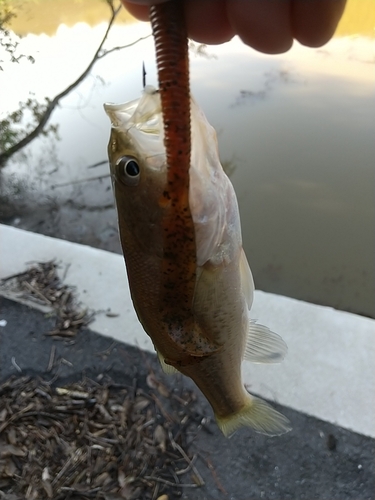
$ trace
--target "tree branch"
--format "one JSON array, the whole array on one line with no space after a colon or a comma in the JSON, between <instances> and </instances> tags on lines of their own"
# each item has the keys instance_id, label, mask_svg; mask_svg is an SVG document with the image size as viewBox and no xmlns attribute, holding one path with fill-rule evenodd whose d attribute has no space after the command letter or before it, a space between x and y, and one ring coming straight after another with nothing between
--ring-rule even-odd
<instances>
[{"instance_id":1,"label":"tree branch","mask_svg":"<svg viewBox=\"0 0 375 500\"><path fill-rule=\"evenodd\" d=\"M0 154L0 167L5 165L6 161L13 155L34 140L38 135L42 133L57 104L86 78L98 60L115 51L131 46L148 37L142 37L130 44L108 50L102 52L102 49L114 22L121 8L121 4L117 9L115 9L111 0L106 0L111 10L111 16L105 33L91 61L87 67L75 81L60 93L53 98L48 104L36 127L28 134L16 144L15 144Z\"/></svg>"},{"instance_id":2,"label":"tree branch","mask_svg":"<svg viewBox=\"0 0 375 500\"><path fill-rule=\"evenodd\" d=\"M136 44L141 41L146 39L152 36L151 34L148 35L144 37L141 37L133 42L129 43L129 44L121 46L117 46L111 49L105 51L97 56L97 59L100 59L115 51L125 49L123 48L128 48Z\"/></svg>"}]
</instances>

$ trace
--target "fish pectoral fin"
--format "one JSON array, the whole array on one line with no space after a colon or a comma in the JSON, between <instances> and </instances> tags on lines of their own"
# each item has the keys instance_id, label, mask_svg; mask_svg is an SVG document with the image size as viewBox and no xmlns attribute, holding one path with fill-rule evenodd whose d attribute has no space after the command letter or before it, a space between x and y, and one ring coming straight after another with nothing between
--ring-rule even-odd
<instances>
[{"instance_id":1,"label":"fish pectoral fin","mask_svg":"<svg viewBox=\"0 0 375 500\"><path fill-rule=\"evenodd\" d=\"M157 354L162 370L165 374L170 375L174 374L179 373L177 369L173 366L165 361L165 360L162 354L157 350Z\"/></svg>"},{"instance_id":2,"label":"fish pectoral fin","mask_svg":"<svg viewBox=\"0 0 375 500\"><path fill-rule=\"evenodd\" d=\"M280 435L289 431L292 429L291 425L288 419L263 400L249 394L247 402L243 409L233 415L226 417L215 416L218 426L224 435L228 437L241 427L251 427L257 432L272 436Z\"/></svg>"},{"instance_id":3,"label":"fish pectoral fin","mask_svg":"<svg viewBox=\"0 0 375 500\"><path fill-rule=\"evenodd\" d=\"M282 338L265 326L257 324L253 320L249 320L248 332L246 341L246 345L244 355L245 360L256 363L277 363L282 361L286 355L288 349L286 344Z\"/></svg>"}]
</instances>

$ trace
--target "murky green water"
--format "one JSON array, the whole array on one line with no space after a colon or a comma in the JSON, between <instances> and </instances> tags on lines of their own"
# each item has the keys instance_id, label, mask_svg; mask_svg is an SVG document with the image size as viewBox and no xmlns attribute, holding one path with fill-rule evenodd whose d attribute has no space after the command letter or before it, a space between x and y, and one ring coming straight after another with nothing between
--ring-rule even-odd
<instances>
[{"instance_id":1,"label":"murky green water","mask_svg":"<svg viewBox=\"0 0 375 500\"><path fill-rule=\"evenodd\" d=\"M192 55L191 72L193 94L218 132L221 157L230 170L239 201L242 218L244 244L254 276L256 285L260 289L363 314L374 316L375 290L375 143L374 139L375 83L373 39L365 36L336 37L322 49L309 49L296 45L286 54L275 56L259 54L235 40L222 46L206 48L208 57ZM56 146L56 154L62 165L56 172L43 178L40 189L48 194L51 185L89 177L86 166L104 159L110 126L102 108L104 101L119 102L137 98L141 91L141 64L145 60L148 84L156 84L153 44L150 38L122 52L116 52L104 59L94 68L93 75L63 102L51 120L60 125L60 140ZM55 36L27 35L22 42L28 49L37 53L37 63L32 67L12 68L1 74L0 109L10 109L32 89L40 96L53 95L69 83L89 60L105 28L104 24L92 28L81 23L72 27L60 26ZM147 25L131 24L113 29L112 43L125 44L150 31ZM24 176L30 175L38 158L44 157L45 143L35 143L29 150L27 159L12 168ZM83 183L86 198L105 201L111 198L108 181L101 184ZM99 175L106 172L106 165L89 173ZM45 169L54 170L47 162Z\"/></svg>"}]
</instances>

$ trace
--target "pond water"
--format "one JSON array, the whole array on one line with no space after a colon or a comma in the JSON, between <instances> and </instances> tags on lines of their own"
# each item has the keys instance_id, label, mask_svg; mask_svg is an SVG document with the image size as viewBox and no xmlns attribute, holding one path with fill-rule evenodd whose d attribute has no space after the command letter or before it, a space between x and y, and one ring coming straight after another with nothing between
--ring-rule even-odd
<instances>
[{"instance_id":1,"label":"pond water","mask_svg":"<svg viewBox=\"0 0 375 500\"><path fill-rule=\"evenodd\" d=\"M309 49L296 44L288 53L275 56L260 54L235 39L224 45L206 48L203 55L193 48L191 55L192 92L218 134L220 154L236 190L241 212L244 243L257 288L264 290L367 315L374 316L375 292L375 151L374 130L375 102L374 41L367 31L363 34L356 27L358 35L337 36L321 49ZM32 183L39 196L78 199L83 206L111 205L112 200L109 177L89 182L90 177L105 176L108 172L107 164L88 170L87 166L105 160L110 125L102 106L103 102L121 102L137 98L142 90L142 61L146 67L148 84L156 85L153 40L148 38L131 47L108 55L96 64L89 78L61 102L50 121L59 125L59 141L36 140L26 151L26 155L5 168L9 175L17 175L26 185ZM0 74L0 111L11 110L32 91L39 97L52 97L75 79L90 60L106 28L105 22L91 21L94 26L74 20L47 30L48 35L35 28L21 40L22 48L36 57L36 63L13 65ZM115 25L111 32L108 47L127 44L150 33L149 24L129 22ZM85 179L83 183L60 187L53 186ZM107 214L113 226L115 214L112 208ZM95 214L86 223L95 225ZM60 161L57 169L53 157Z\"/></svg>"}]
</instances>

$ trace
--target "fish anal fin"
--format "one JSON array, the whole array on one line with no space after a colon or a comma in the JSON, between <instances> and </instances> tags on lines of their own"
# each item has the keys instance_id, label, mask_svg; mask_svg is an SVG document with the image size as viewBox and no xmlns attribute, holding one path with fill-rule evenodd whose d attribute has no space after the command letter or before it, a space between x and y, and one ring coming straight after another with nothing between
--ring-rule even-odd
<instances>
[{"instance_id":1,"label":"fish anal fin","mask_svg":"<svg viewBox=\"0 0 375 500\"><path fill-rule=\"evenodd\" d=\"M272 436L280 435L290 431L292 428L288 419L283 415L277 411L265 401L254 396L249 395L246 405L240 411L228 417L224 417L215 416L218 426L224 435L228 437L241 427L249 427L260 433Z\"/></svg>"},{"instance_id":2,"label":"fish anal fin","mask_svg":"<svg viewBox=\"0 0 375 500\"><path fill-rule=\"evenodd\" d=\"M163 372L168 375L179 373L177 369L173 366L165 361L164 357L162 355L159 351L157 351L157 355Z\"/></svg>"},{"instance_id":3,"label":"fish anal fin","mask_svg":"<svg viewBox=\"0 0 375 500\"><path fill-rule=\"evenodd\" d=\"M277 363L282 361L286 355L288 349L286 344L282 338L267 327L256 323L250 319L249 323L244 356L245 360L256 363Z\"/></svg>"}]
</instances>

